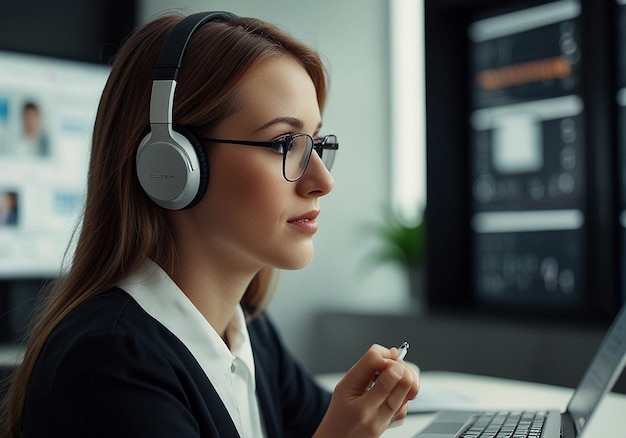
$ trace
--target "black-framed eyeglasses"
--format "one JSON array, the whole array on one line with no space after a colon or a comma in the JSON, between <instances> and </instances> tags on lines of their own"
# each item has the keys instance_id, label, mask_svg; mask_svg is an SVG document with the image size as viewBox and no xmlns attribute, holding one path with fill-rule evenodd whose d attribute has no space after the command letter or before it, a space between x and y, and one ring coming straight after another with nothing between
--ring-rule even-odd
<instances>
[{"instance_id":1,"label":"black-framed eyeglasses","mask_svg":"<svg viewBox=\"0 0 626 438\"><path fill-rule=\"evenodd\" d=\"M335 135L327 135L317 141L307 134L289 134L269 142L234 140L203 138L202 141L217 143L274 148L278 152L282 153L283 157L283 175L286 180L290 182L296 182L302 177L308 166L312 151L315 150L322 160L328 170L331 170L334 160L336 152L339 146Z\"/></svg>"}]
</instances>

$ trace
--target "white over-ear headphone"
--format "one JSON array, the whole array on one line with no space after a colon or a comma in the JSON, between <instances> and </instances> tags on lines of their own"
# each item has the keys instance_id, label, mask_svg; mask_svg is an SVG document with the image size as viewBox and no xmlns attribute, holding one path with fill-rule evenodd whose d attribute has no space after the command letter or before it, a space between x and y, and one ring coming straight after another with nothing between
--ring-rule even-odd
<instances>
[{"instance_id":1,"label":"white over-ear headphone","mask_svg":"<svg viewBox=\"0 0 626 438\"><path fill-rule=\"evenodd\" d=\"M150 103L150 131L140 142L136 157L136 170L139 181L146 194L157 204L167 209L174 210L189 208L197 204L205 193L208 182L208 165L205 150L191 133L173 125L173 104L177 78L186 46L195 30L209 21L226 20L237 17L229 12L206 12L191 15L185 18L172 29L161 49L156 65Z\"/></svg>"}]
</instances>

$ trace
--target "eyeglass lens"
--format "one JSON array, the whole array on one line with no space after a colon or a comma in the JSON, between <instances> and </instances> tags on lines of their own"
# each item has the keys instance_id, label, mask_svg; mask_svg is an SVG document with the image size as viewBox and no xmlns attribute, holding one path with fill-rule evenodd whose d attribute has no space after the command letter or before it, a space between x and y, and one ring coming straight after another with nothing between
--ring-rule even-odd
<instances>
[{"instance_id":1,"label":"eyeglass lens","mask_svg":"<svg viewBox=\"0 0 626 438\"><path fill-rule=\"evenodd\" d=\"M333 165L337 149L337 139L335 135L327 135L323 140L322 144L322 148L318 149L320 153L322 160L329 171L330 171Z\"/></svg>"},{"instance_id":2,"label":"eyeglass lens","mask_svg":"<svg viewBox=\"0 0 626 438\"><path fill-rule=\"evenodd\" d=\"M306 135L296 135L291 138L291 143L288 147L284 160L284 175L287 180L292 181L298 180L304 173L308 165L313 144L310 137Z\"/></svg>"},{"instance_id":3,"label":"eyeglass lens","mask_svg":"<svg viewBox=\"0 0 626 438\"><path fill-rule=\"evenodd\" d=\"M284 175L287 180L291 181L295 181L302 177L309 163L314 144L312 138L305 134L301 134L293 136L284 160ZM329 135L323 139L321 143L316 145L316 149L327 169L330 170L334 161L336 148L324 148L326 144L333 147L337 142L335 135Z\"/></svg>"}]
</instances>

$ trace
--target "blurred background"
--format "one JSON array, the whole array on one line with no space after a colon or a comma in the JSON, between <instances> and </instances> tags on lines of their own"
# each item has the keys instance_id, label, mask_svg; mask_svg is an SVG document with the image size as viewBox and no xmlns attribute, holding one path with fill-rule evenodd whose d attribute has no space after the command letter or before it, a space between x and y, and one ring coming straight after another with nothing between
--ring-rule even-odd
<instances>
[{"instance_id":1,"label":"blurred background","mask_svg":"<svg viewBox=\"0 0 626 438\"><path fill-rule=\"evenodd\" d=\"M59 1L28 0L0 6L0 337L6 358L18 350L33 303L44 283L59 274L61 255L81 212L93 114L114 53L130 30L164 13L224 10L273 22L321 52L330 75L330 95L324 114L324 132L337 135L342 146L332 171L337 187L321 201L320 231L315 236L315 258L306 269L282 273L270 311L292 353L313 373L344 371L374 342L389 346L408 340L412 346L409 358L425 369L462 371L574 386L611 320L624 301L625 244L621 213L626 205L625 155L626 141L622 128L626 67L622 33L625 7L621 1L563 0L354 0L313 2L285 0L179 1L175 0Z\"/></svg>"}]
</instances>

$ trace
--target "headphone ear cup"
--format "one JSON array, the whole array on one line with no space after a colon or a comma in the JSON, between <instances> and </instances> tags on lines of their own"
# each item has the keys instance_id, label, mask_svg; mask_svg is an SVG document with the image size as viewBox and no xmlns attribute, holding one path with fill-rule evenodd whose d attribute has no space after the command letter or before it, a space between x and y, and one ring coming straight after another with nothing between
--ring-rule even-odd
<instances>
[{"instance_id":1,"label":"headphone ear cup","mask_svg":"<svg viewBox=\"0 0 626 438\"><path fill-rule=\"evenodd\" d=\"M196 195L192 200L185 208L191 208L198 204L206 192L208 186L209 172L208 160L206 151L202 144L198 140L189 130L183 127L175 126L174 130L184 136L189 142L196 154L198 161L198 165L200 173L199 176L199 183Z\"/></svg>"},{"instance_id":2,"label":"headphone ear cup","mask_svg":"<svg viewBox=\"0 0 626 438\"><path fill-rule=\"evenodd\" d=\"M179 210L193 207L201 200L206 191L208 180L208 164L205 150L193 135L186 129L177 126L173 131L171 127L166 130L155 132L154 129L144 137L138 148L136 159L136 170L139 181L146 194L157 204L164 208L172 210Z\"/></svg>"}]
</instances>

